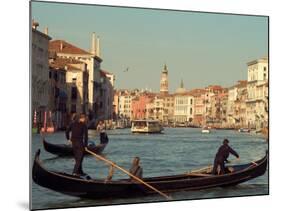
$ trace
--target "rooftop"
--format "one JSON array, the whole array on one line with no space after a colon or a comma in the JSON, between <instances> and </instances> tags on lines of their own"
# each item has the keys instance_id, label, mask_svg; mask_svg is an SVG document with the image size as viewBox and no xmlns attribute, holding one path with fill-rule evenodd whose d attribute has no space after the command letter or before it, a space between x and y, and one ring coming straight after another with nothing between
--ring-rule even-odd
<instances>
[{"instance_id":1,"label":"rooftop","mask_svg":"<svg viewBox=\"0 0 281 211\"><path fill-rule=\"evenodd\" d=\"M67 69L75 70L81 70L81 69L70 64L83 64L83 62L73 59L67 58L63 58L57 57L57 58L50 60L49 61L49 66L54 69L66 69L65 67L67 67Z\"/></svg>"},{"instance_id":2,"label":"rooftop","mask_svg":"<svg viewBox=\"0 0 281 211\"><path fill-rule=\"evenodd\" d=\"M49 51L53 52L69 54L79 54L88 55L92 55L91 53L84 50L69 43L63 40L54 40L49 42Z\"/></svg>"}]
</instances>

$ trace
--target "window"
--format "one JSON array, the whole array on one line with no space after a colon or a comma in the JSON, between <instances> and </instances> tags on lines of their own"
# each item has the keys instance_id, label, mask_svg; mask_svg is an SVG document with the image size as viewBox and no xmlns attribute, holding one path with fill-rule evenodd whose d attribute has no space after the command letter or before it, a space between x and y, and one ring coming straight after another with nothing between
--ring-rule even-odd
<instances>
[{"instance_id":1,"label":"window","mask_svg":"<svg viewBox=\"0 0 281 211\"><path fill-rule=\"evenodd\" d=\"M71 113L76 113L76 104L72 104L71 107Z\"/></svg>"},{"instance_id":2,"label":"window","mask_svg":"<svg viewBox=\"0 0 281 211\"><path fill-rule=\"evenodd\" d=\"M71 98L72 100L76 100L77 98L77 87L72 87L71 90Z\"/></svg>"},{"instance_id":3,"label":"window","mask_svg":"<svg viewBox=\"0 0 281 211\"><path fill-rule=\"evenodd\" d=\"M58 81L58 73L56 72L54 72L54 77L55 81Z\"/></svg>"},{"instance_id":4,"label":"window","mask_svg":"<svg viewBox=\"0 0 281 211\"><path fill-rule=\"evenodd\" d=\"M77 79L78 78L72 78L72 83L76 83Z\"/></svg>"}]
</instances>

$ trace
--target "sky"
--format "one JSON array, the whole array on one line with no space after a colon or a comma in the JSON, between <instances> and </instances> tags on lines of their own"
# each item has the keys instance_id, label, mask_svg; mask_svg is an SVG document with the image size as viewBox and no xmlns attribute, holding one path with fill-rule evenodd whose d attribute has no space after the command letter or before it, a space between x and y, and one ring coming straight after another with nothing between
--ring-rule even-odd
<instances>
[{"instance_id":1,"label":"sky","mask_svg":"<svg viewBox=\"0 0 281 211\"><path fill-rule=\"evenodd\" d=\"M115 87L132 89L136 88L143 89L147 88L159 93L161 72L167 63L169 78L169 90L172 94L180 85L182 79L186 89L203 88L209 85L220 85L224 87L229 87L233 85L239 80L247 80L247 62L266 56L268 52L268 18L264 16L237 15L210 13L203 13L187 11L177 11L103 6L38 2L32 2L31 9L31 17L40 23L38 30L43 31L46 26L53 40L62 39L88 51L90 50L92 31L100 37L101 55L103 61L101 65L102 69L112 72L116 77Z\"/></svg>"}]
</instances>

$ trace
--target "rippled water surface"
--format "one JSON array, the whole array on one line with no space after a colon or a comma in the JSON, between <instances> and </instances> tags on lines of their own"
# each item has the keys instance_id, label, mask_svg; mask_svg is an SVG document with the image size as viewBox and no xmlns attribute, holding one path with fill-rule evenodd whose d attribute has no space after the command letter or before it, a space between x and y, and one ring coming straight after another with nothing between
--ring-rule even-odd
<instances>
[{"instance_id":1,"label":"rippled water surface","mask_svg":"<svg viewBox=\"0 0 281 211\"><path fill-rule=\"evenodd\" d=\"M110 140L104 151L104 155L109 159L112 160L120 166L129 169L133 157L140 156L144 177L178 174L209 165L213 163L214 156L223 139L228 138L232 147L239 153L240 157L239 163L246 163L260 158L264 156L268 145L262 137L255 135L228 130L215 130L208 134L201 134L201 129L191 128L165 128L164 134L131 134L129 129L112 130L107 132ZM32 182L32 208L37 209L67 207L88 206L94 206L110 204L135 203L154 201L163 201L162 197L158 195L126 199L96 200L82 199L61 194L39 186ZM192 199L221 197L242 196L268 194L268 171L265 175L233 187L223 188L218 188L196 191L184 191L171 194L174 200ZM40 148L41 152L40 158L48 169L63 171L71 173L74 165L74 159L70 158L60 158L45 151L43 147L40 135L34 134L32 138L32 157L34 157L35 151ZM82 169L94 178L106 178L108 172L108 168L102 161L98 161L94 158L90 156L85 156ZM52 143L65 143L65 137L63 132L59 132L47 136L47 140ZM116 169L113 179L126 178L128 177ZM94 131L89 131L90 139L98 143L98 139ZM235 158L230 156L230 160Z\"/></svg>"}]
</instances>

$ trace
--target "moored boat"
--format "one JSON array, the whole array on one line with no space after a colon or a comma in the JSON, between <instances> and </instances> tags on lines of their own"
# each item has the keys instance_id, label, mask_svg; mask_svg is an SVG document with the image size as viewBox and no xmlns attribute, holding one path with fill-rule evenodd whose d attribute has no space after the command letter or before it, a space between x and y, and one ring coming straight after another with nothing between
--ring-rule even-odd
<instances>
[{"instance_id":1,"label":"moored boat","mask_svg":"<svg viewBox=\"0 0 281 211\"><path fill-rule=\"evenodd\" d=\"M72 147L70 144L53 144L49 142L46 141L44 137L43 140L43 145L45 150L50 153L60 156L73 156L73 152ZM88 149L93 152L98 154L102 153L105 148L107 145L107 143L100 144L96 145L90 143L88 146ZM86 155L89 153L85 152Z\"/></svg>"},{"instance_id":2,"label":"moored boat","mask_svg":"<svg viewBox=\"0 0 281 211\"><path fill-rule=\"evenodd\" d=\"M201 131L201 133L210 133L211 131L209 127L203 127Z\"/></svg>"},{"instance_id":3,"label":"moored boat","mask_svg":"<svg viewBox=\"0 0 281 211\"><path fill-rule=\"evenodd\" d=\"M136 120L132 121L131 131L134 133L161 133L163 130L163 128L158 120Z\"/></svg>"},{"instance_id":4,"label":"moored boat","mask_svg":"<svg viewBox=\"0 0 281 211\"><path fill-rule=\"evenodd\" d=\"M250 131L250 129L246 128L240 128L238 131L238 132L243 133L249 133Z\"/></svg>"},{"instance_id":5,"label":"moored boat","mask_svg":"<svg viewBox=\"0 0 281 211\"><path fill-rule=\"evenodd\" d=\"M103 198L122 198L127 197L142 196L156 193L141 183L127 179L114 180L105 182L103 179L87 179L78 177L67 173L49 170L45 168L39 158L40 150L38 150L35 156L32 171L32 178L35 183L41 186L64 194L84 198L90 198L94 199ZM144 178L143 181L162 192L166 193L186 190L187 191L204 189L217 187L232 186L252 179L261 176L266 172L268 159L267 153L262 159L242 165L233 165L226 167L229 169L228 173L221 175L213 175L210 173L210 169L206 168L196 171L177 175L154 177Z\"/></svg>"}]
</instances>

